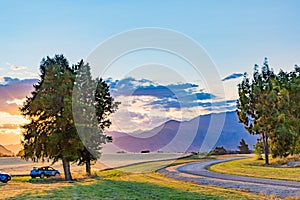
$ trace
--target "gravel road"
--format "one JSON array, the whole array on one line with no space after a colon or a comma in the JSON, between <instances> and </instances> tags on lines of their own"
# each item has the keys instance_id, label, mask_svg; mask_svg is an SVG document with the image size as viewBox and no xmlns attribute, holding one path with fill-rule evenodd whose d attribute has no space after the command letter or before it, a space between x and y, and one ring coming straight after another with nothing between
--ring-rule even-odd
<instances>
[{"instance_id":1,"label":"gravel road","mask_svg":"<svg viewBox=\"0 0 300 200\"><path fill-rule=\"evenodd\" d=\"M226 188L233 188L258 193L262 193L268 195L274 194L279 197L300 197L300 182L292 181L287 181L271 179L260 178L256 178L240 176L225 174L218 173L207 170L209 166L222 162L225 162L242 158L230 158L232 159L220 160L215 160L203 162L191 163L173 167L169 167L158 171L162 173L166 173L168 177L186 181L191 181L195 182L199 184L209 185L213 185Z\"/></svg>"}]
</instances>

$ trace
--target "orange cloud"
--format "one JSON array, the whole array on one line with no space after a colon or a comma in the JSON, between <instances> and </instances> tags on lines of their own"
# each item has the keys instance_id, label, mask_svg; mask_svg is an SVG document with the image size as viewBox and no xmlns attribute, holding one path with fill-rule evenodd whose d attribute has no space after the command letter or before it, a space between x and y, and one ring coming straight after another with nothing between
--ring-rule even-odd
<instances>
[{"instance_id":1,"label":"orange cloud","mask_svg":"<svg viewBox=\"0 0 300 200\"><path fill-rule=\"evenodd\" d=\"M17 124L0 124L0 129L18 129L19 127L19 125Z\"/></svg>"}]
</instances>

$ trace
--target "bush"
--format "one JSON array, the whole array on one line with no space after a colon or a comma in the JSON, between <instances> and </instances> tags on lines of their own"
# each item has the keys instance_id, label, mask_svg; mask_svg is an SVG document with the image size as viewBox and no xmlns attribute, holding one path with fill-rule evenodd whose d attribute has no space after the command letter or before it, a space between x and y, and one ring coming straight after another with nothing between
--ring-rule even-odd
<instances>
[{"instance_id":1,"label":"bush","mask_svg":"<svg viewBox=\"0 0 300 200\"><path fill-rule=\"evenodd\" d=\"M263 160L262 153L263 155L263 145L262 141L258 139L255 145L253 145L254 152L257 156L257 160Z\"/></svg>"},{"instance_id":2,"label":"bush","mask_svg":"<svg viewBox=\"0 0 300 200\"><path fill-rule=\"evenodd\" d=\"M227 154L227 150L222 146L223 147L217 147L213 150L209 152L209 155L222 155Z\"/></svg>"}]
</instances>

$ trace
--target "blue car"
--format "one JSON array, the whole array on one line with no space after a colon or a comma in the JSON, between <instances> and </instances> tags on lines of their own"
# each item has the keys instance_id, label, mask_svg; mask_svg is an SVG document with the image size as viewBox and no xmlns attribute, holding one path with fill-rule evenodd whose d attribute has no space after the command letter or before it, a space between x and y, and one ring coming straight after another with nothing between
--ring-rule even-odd
<instances>
[{"instance_id":1,"label":"blue car","mask_svg":"<svg viewBox=\"0 0 300 200\"><path fill-rule=\"evenodd\" d=\"M0 180L2 183L6 183L11 180L11 176L7 173L1 172L0 170Z\"/></svg>"},{"instance_id":2,"label":"blue car","mask_svg":"<svg viewBox=\"0 0 300 200\"><path fill-rule=\"evenodd\" d=\"M40 168L35 167L31 170L30 175L33 178L40 177L42 179L45 177L55 176L59 176L60 175L60 171L53 168L49 166L45 166L47 167L38 167Z\"/></svg>"}]
</instances>

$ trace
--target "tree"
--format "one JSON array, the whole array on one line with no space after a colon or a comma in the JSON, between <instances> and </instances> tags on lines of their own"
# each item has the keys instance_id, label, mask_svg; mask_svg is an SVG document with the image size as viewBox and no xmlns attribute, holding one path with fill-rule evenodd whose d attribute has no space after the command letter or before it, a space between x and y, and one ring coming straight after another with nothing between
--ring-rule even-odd
<instances>
[{"instance_id":1,"label":"tree","mask_svg":"<svg viewBox=\"0 0 300 200\"><path fill-rule=\"evenodd\" d=\"M277 118L275 122L274 121L275 126L274 130L271 135L270 146L273 157L285 157L291 154L295 154L300 153L300 148L299 144L300 138L300 116L299 112L300 106L299 107L300 93L300 86L299 88L300 80L300 68L297 66L295 66L295 70L289 73L285 72L281 70L278 75L274 85L276 85L275 91L277 95L277 102L276 106Z\"/></svg>"},{"instance_id":2,"label":"tree","mask_svg":"<svg viewBox=\"0 0 300 200\"><path fill-rule=\"evenodd\" d=\"M70 162L75 161L80 141L73 123L72 110L72 90L75 77L74 74L74 70L70 67L66 58L62 55L55 55L54 58L47 57L46 59L42 59L40 66L41 78L37 85L33 85L35 89L32 93L32 97L27 97L23 107L20 108L22 115L26 117L30 122L23 126L23 142L24 154L22 157L27 160L32 159L33 161L44 160L45 158L52 159L54 163L62 159L65 177L66 180L72 180L72 177L70 169Z\"/></svg>"},{"instance_id":3,"label":"tree","mask_svg":"<svg viewBox=\"0 0 300 200\"><path fill-rule=\"evenodd\" d=\"M215 149L209 152L209 155L222 155L227 154L227 150L222 146L220 147L215 147Z\"/></svg>"},{"instance_id":4,"label":"tree","mask_svg":"<svg viewBox=\"0 0 300 200\"><path fill-rule=\"evenodd\" d=\"M83 143L82 149L79 153L78 162L79 165L86 164L86 172L89 176L91 173L91 161L97 160L100 156L101 145L112 141L112 138L107 136L103 134L103 130L111 125L111 122L109 116L111 113L115 112L117 108L119 103L114 101L110 94L109 87L102 79L93 80L91 74L90 70L90 66L86 64L82 60L74 67L76 70L76 80L74 84L73 99L73 111L77 129L80 137Z\"/></svg>"},{"instance_id":5,"label":"tree","mask_svg":"<svg viewBox=\"0 0 300 200\"><path fill-rule=\"evenodd\" d=\"M300 118L299 114L300 86L300 68L296 65L294 71L288 73L281 71L277 75L269 68L267 59L266 58L260 73L256 64L252 80L251 80L245 75L242 83L238 85L239 97L237 104L237 112L240 122L244 123L246 129L253 134L260 134L264 146L265 160L266 165L268 165L269 149L273 157L283 157L300 152Z\"/></svg>"},{"instance_id":6,"label":"tree","mask_svg":"<svg viewBox=\"0 0 300 200\"><path fill-rule=\"evenodd\" d=\"M22 158L35 161L47 159L52 159L53 163L62 160L66 180L72 180L70 168L70 162L77 162L80 164L86 163L86 172L90 175L90 169L91 161L98 159L100 156L101 145L112 140L111 138L104 135L102 130L109 127L112 124L108 116L117 109L118 102L116 104L110 94L108 85L101 79L92 80L90 71L90 67L81 60L78 64L70 67L66 58L62 55L55 55L54 58L49 58L43 59L40 66L41 75L41 79L35 87L31 97L27 97L26 101L20 109L23 116L25 116L30 122L23 126L23 142L24 154ZM76 118L79 123L75 124ZM78 116L73 114L77 112ZM85 134L77 134L83 132Z\"/></svg>"},{"instance_id":7,"label":"tree","mask_svg":"<svg viewBox=\"0 0 300 200\"><path fill-rule=\"evenodd\" d=\"M257 155L257 159L259 160L263 160L262 155L260 155L264 152L263 149L263 144L261 140L259 138L254 146L253 144L254 153Z\"/></svg>"},{"instance_id":8,"label":"tree","mask_svg":"<svg viewBox=\"0 0 300 200\"><path fill-rule=\"evenodd\" d=\"M245 144L247 143L243 140L245 139L241 139L240 144L240 146L238 146L239 150L239 153L243 154L247 154L251 153L249 149L248 144Z\"/></svg>"},{"instance_id":9,"label":"tree","mask_svg":"<svg viewBox=\"0 0 300 200\"><path fill-rule=\"evenodd\" d=\"M246 130L252 134L260 134L264 145L265 160L265 164L268 165L269 163L269 134L272 130L274 124L272 123L276 117L274 111L273 107L277 105L272 103L275 101L274 96L269 95L273 88L272 81L275 77L273 71L269 67L267 58L266 57L260 73L257 65L255 65L253 77L251 81L245 73L242 83L239 84L238 87L239 98L237 102L237 112L240 123L241 121L245 126Z\"/></svg>"}]
</instances>

